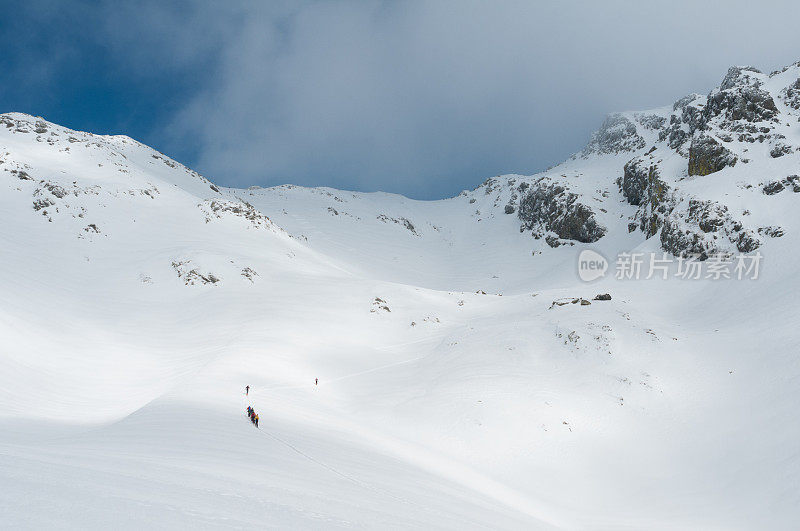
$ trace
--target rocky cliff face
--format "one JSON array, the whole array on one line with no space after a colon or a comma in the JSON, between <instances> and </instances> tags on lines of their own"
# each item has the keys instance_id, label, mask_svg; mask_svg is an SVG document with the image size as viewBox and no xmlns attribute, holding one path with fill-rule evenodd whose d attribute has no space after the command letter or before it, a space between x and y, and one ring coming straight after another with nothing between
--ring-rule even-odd
<instances>
[{"instance_id":1,"label":"rocky cliff face","mask_svg":"<svg viewBox=\"0 0 800 531\"><path fill-rule=\"evenodd\" d=\"M734 166L737 163L738 159L734 154L713 137L703 134L698 134L692 138L689 150L688 165L688 174L691 176L702 176L711 174L730 166Z\"/></svg>"},{"instance_id":2,"label":"rocky cliff face","mask_svg":"<svg viewBox=\"0 0 800 531\"><path fill-rule=\"evenodd\" d=\"M652 154L647 154L629 161L624 167L624 173L622 178L617 181L623 195L631 205L639 207L635 216L638 223L634 222L628 225L629 231L636 230L637 226L648 237L655 235L663 224L663 219L671 205L667 198L669 187L660 177L658 166L652 159Z\"/></svg>"},{"instance_id":3,"label":"rocky cliff face","mask_svg":"<svg viewBox=\"0 0 800 531\"><path fill-rule=\"evenodd\" d=\"M569 192L564 186L543 180L529 187L520 201L519 205L518 216L522 223L521 230L530 230L536 238L549 237L546 241L552 246L557 246L561 244L556 239L586 243L591 243L600 239L607 230L597 222L594 211L586 205L580 202L577 194Z\"/></svg>"},{"instance_id":4,"label":"rocky cliff face","mask_svg":"<svg viewBox=\"0 0 800 531\"><path fill-rule=\"evenodd\" d=\"M536 238L548 234L562 242L592 243L608 233L621 230L641 234L642 239L657 237L662 249L676 255L696 254L703 258L717 252L753 252L771 238L782 237L784 230L760 223L742 203L767 209L762 197L797 188L791 179L800 165L800 62L768 75L752 67L731 67L718 87L705 96L692 94L680 99L670 107L644 112L610 114L584 150L565 163L529 181L531 188L520 197L516 208L524 231L529 230ZM634 209L631 214L601 224L596 217L614 207L596 205L608 203L605 185L610 177L623 201ZM726 197L736 198L736 207L726 205ZM578 187L574 178L584 180ZM780 159L779 166L769 160Z\"/></svg>"}]
</instances>

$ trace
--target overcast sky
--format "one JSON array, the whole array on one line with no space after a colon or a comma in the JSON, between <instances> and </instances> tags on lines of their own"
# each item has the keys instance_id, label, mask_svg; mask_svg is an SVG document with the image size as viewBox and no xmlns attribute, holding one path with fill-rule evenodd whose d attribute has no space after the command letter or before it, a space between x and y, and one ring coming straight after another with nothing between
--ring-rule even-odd
<instances>
[{"instance_id":1,"label":"overcast sky","mask_svg":"<svg viewBox=\"0 0 800 531\"><path fill-rule=\"evenodd\" d=\"M690 92L707 92L720 82L730 64L751 64L767 72L800 59L800 2L645 2L641 1L521 2L350 2L346 1L272 2L100 2L0 1L0 112L21 110L69 127L100 133L124 133L150 145L226 186L293 184L373 191L384 190L424 199L452 196L498 173L534 173L559 162L582 147L607 112L663 106Z\"/></svg>"}]
</instances>

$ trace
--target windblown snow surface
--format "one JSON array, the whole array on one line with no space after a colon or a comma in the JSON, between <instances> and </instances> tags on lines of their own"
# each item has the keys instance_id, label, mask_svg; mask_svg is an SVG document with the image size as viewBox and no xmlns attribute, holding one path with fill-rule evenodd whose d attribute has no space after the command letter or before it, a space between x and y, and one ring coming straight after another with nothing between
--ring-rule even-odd
<instances>
[{"instance_id":1,"label":"windblown snow surface","mask_svg":"<svg viewBox=\"0 0 800 531\"><path fill-rule=\"evenodd\" d=\"M76 132L21 113L0 116L0 527L7 529L299 528L542 529L793 529L800 520L800 380L797 272L800 223L800 156L800 66L769 75L733 68L718 91L651 112L612 115L584 152L540 175L497 177L452 199L426 202L389 194L287 186L227 190L131 138ZM622 251L679 253L673 235L692 234L686 250L755 250L764 256L757 280L615 280L614 257ZM701 126L692 122L718 94L749 97L748 86L771 96L777 115L740 117L708 112ZM582 249L594 249L612 261L607 277L589 284L577 279L577 257ZM574 200L589 208L602 237L556 227ZM566 188L545 203L558 211L523 220L525 193L551 185ZM704 134L727 148L697 162ZM628 163L637 158L658 171L639 181ZM258 431L245 418L248 403L261 415ZM723 168L689 175L691 157L702 167ZM563 298L585 298L592 304L552 304ZM592 301L598 293L611 293L611 301Z\"/></svg>"}]
</instances>

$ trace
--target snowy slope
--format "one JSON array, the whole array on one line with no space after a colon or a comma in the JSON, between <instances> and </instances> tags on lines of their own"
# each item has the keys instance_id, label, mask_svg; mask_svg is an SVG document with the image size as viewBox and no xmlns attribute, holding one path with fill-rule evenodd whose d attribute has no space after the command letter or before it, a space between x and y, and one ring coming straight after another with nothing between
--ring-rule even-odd
<instances>
[{"instance_id":1,"label":"snowy slope","mask_svg":"<svg viewBox=\"0 0 800 531\"><path fill-rule=\"evenodd\" d=\"M709 96L690 96L666 108L610 116L584 151L541 175L496 177L449 200L424 202L393 195L295 187L225 189L133 139L76 132L25 114L0 114L0 275L0 526L7 528L163 528L298 527L574 529L791 529L800 515L800 429L793 416L800 389L794 271L799 227L793 176L800 172L800 65L769 75L735 67ZM758 280L615 280L613 273L589 285L578 280L575 263L581 249L593 249L612 259L621 251L684 253L762 252L763 266ZM613 300L561 306L553 302L597 295L610 292ZM254 430L243 414L248 402L261 414L261 431Z\"/></svg>"}]
</instances>

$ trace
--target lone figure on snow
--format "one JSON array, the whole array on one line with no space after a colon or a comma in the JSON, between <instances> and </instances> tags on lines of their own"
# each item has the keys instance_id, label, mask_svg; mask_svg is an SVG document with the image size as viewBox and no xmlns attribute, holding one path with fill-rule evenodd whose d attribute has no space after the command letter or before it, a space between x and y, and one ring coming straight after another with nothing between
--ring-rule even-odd
<instances>
[{"instance_id":1,"label":"lone figure on snow","mask_svg":"<svg viewBox=\"0 0 800 531\"><path fill-rule=\"evenodd\" d=\"M246 387L246 396L249 396L249 390L250 386L248 384Z\"/></svg>"},{"instance_id":2,"label":"lone figure on snow","mask_svg":"<svg viewBox=\"0 0 800 531\"><path fill-rule=\"evenodd\" d=\"M318 378L315 378L315 386L318 385Z\"/></svg>"}]
</instances>

